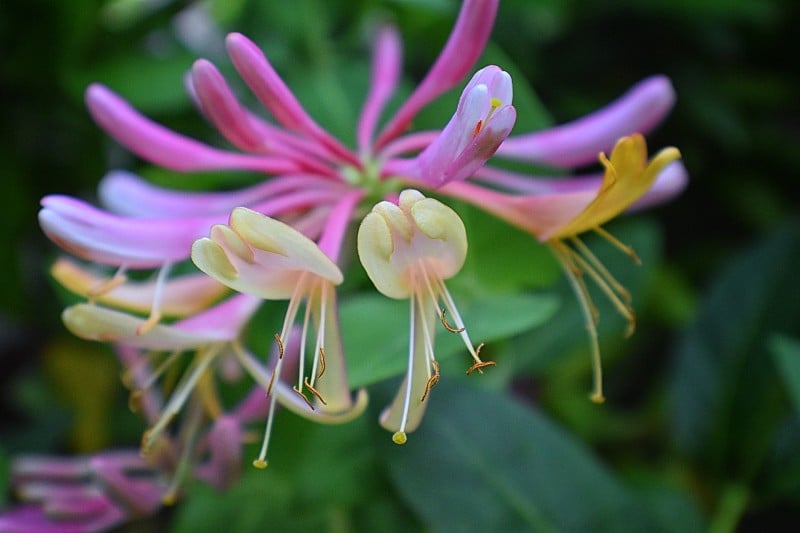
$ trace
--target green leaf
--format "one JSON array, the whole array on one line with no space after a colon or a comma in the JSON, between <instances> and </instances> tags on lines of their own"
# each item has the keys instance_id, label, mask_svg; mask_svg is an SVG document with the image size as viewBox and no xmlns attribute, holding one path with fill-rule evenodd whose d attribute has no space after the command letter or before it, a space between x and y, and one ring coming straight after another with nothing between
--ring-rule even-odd
<instances>
[{"instance_id":1,"label":"green leaf","mask_svg":"<svg viewBox=\"0 0 800 533\"><path fill-rule=\"evenodd\" d=\"M771 364L767 339L778 333L796 336L800 333L800 285L796 281L795 269L800 259L800 229L796 226L775 234L734 261L720 274L701 306L696 320L685 334L678 348L672 388L672 427L677 443L684 452L703 462L705 466L720 473L748 479L754 476L770 446L778 421L785 411L781 404L781 392L775 370Z\"/></svg>"},{"instance_id":2,"label":"green leaf","mask_svg":"<svg viewBox=\"0 0 800 533\"><path fill-rule=\"evenodd\" d=\"M344 300L340 307L340 318L345 335L344 340L348 363L348 374L352 387L361 387L401 373L405 370L407 362L408 338L408 302L393 300L376 293L368 293ZM454 298L471 337L476 342L489 343L512 336L544 322L554 313L557 307L557 299L549 295L520 294L516 295L497 295L471 299L455 294ZM465 350L460 337L439 328L435 342L436 358L441 360Z\"/></svg>"},{"instance_id":3,"label":"green leaf","mask_svg":"<svg viewBox=\"0 0 800 533\"><path fill-rule=\"evenodd\" d=\"M783 336L776 336L771 338L769 346L775 363L796 410L800 413L800 341Z\"/></svg>"},{"instance_id":4,"label":"green leaf","mask_svg":"<svg viewBox=\"0 0 800 533\"><path fill-rule=\"evenodd\" d=\"M581 444L534 409L525 407L504 395L460 385L452 385L452 381L438 386L423 424L403 448L395 447L386 451L390 474L399 491L430 531L594 531L646 531L650 525L649 518L631 495Z\"/></svg>"}]
</instances>

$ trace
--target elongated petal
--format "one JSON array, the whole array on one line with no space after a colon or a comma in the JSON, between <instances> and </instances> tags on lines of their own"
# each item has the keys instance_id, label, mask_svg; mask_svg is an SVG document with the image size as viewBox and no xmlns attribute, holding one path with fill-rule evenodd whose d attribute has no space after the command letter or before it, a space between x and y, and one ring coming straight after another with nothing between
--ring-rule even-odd
<instances>
[{"instance_id":1,"label":"elongated petal","mask_svg":"<svg viewBox=\"0 0 800 533\"><path fill-rule=\"evenodd\" d=\"M491 65L477 71L463 91L455 113L442 132L416 159L417 170L409 169L406 175L423 181L433 188L451 181L460 181L470 176L487 161L509 134L515 122L516 114L511 104L513 95L511 77L498 67Z\"/></svg>"},{"instance_id":2,"label":"elongated petal","mask_svg":"<svg viewBox=\"0 0 800 533\"><path fill-rule=\"evenodd\" d=\"M437 192L449 196L467 201L509 223L533 234L540 240L545 240L559 227L578 215L597 195L597 189L553 194L529 195L519 195L504 193L466 182L452 182L440 188Z\"/></svg>"},{"instance_id":3,"label":"elongated petal","mask_svg":"<svg viewBox=\"0 0 800 533\"><path fill-rule=\"evenodd\" d=\"M192 84L196 95L206 116L231 143L238 148L245 151L266 153L270 151L269 135L264 123L258 121L241 107L218 70L208 60L200 59L195 62L191 70Z\"/></svg>"},{"instance_id":4,"label":"elongated petal","mask_svg":"<svg viewBox=\"0 0 800 533\"><path fill-rule=\"evenodd\" d=\"M240 294L201 314L172 325L157 324L143 334L137 333L146 321L142 318L92 304L79 304L66 308L62 314L62 319L68 329L77 336L88 340L111 341L153 350L184 350L193 349L216 342L230 341L237 338L243 326L258 306L258 300Z\"/></svg>"},{"instance_id":5,"label":"elongated petal","mask_svg":"<svg viewBox=\"0 0 800 533\"><path fill-rule=\"evenodd\" d=\"M294 293L296 286L308 274L325 279L335 284L340 284L343 278L340 270L318 247L315 243L288 225L245 208L236 208L231 214L229 225L217 225L211 228L210 238L198 239L192 247L192 258L198 268L222 283L238 291L268 299L287 299Z\"/></svg>"},{"instance_id":6,"label":"elongated petal","mask_svg":"<svg viewBox=\"0 0 800 533\"><path fill-rule=\"evenodd\" d=\"M117 266L124 265L134 268L150 268L160 266L166 262L174 262L186 259L189 255L192 242L206 233L211 225L224 220L224 215L201 217L189 217L177 219L131 219L114 215L97 209L81 201L63 196L47 196L42 201L43 208L39 213L39 222L46 235L63 249L81 258L104 264Z\"/></svg>"},{"instance_id":7,"label":"elongated petal","mask_svg":"<svg viewBox=\"0 0 800 533\"><path fill-rule=\"evenodd\" d=\"M399 35L394 27L386 25L380 28L377 35L372 63L370 89L361 112L357 129L357 140L359 149L363 154L369 151L376 126L385 105L396 89L400 73L402 60L402 45Z\"/></svg>"},{"instance_id":8,"label":"elongated petal","mask_svg":"<svg viewBox=\"0 0 800 533\"><path fill-rule=\"evenodd\" d=\"M279 157L259 156L226 152L206 145L173 132L155 123L136 112L129 104L104 86L95 83L86 90L86 103L95 121L119 142L141 157L153 163L175 171L184 172L229 169L251 170L267 173L285 173L297 170L297 166L292 162Z\"/></svg>"},{"instance_id":9,"label":"elongated petal","mask_svg":"<svg viewBox=\"0 0 800 533\"><path fill-rule=\"evenodd\" d=\"M183 276L166 281L162 289L160 311L165 316L184 316L200 312L224 294L227 290L224 286L200 273ZM99 303L139 313L147 313L151 310L155 296L157 285L155 280L141 282L129 281L94 298ZM94 289L102 285L108 278L83 267L65 258L59 258L51 268L50 273L56 281L72 292L85 297Z\"/></svg>"},{"instance_id":10,"label":"elongated petal","mask_svg":"<svg viewBox=\"0 0 800 533\"><path fill-rule=\"evenodd\" d=\"M577 187L537 194L509 194L463 182L453 182L439 189L441 193L467 201L536 236L540 241L577 234L603 224L641 199L646 203L666 199L680 190L686 178L684 167L672 162L680 154L673 148L663 149L645 168L644 163L635 163L629 153L619 161L621 172L612 175L607 172L602 182L591 180L595 185L590 188ZM625 145L642 155L645 147L637 141L626 141ZM661 178L663 189L648 197L647 192Z\"/></svg>"},{"instance_id":11,"label":"elongated petal","mask_svg":"<svg viewBox=\"0 0 800 533\"><path fill-rule=\"evenodd\" d=\"M464 0L458 18L445 46L432 67L409 98L402 106L390 122L379 135L376 145L379 149L399 135L405 130L422 107L441 94L452 87L462 79L472 67L482 52L490 35L499 2L495 0Z\"/></svg>"},{"instance_id":12,"label":"elongated petal","mask_svg":"<svg viewBox=\"0 0 800 533\"><path fill-rule=\"evenodd\" d=\"M497 151L497 156L512 159L565 168L587 164L595 161L598 153L610 150L618 138L637 132L647 133L662 120L674 104L675 94L669 79L664 76L653 76L637 84L621 97L604 108L572 122L542 131L509 137Z\"/></svg>"},{"instance_id":13,"label":"elongated petal","mask_svg":"<svg viewBox=\"0 0 800 533\"><path fill-rule=\"evenodd\" d=\"M354 164L358 164L358 159L313 120L307 113L294 95L275 71L260 49L242 34L232 33L226 38L227 50L238 72L262 103L285 128L302 133L324 145L334 158Z\"/></svg>"},{"instance_id":14,"label":"elongated petal","mask_svg":"<svg viewBox=\"0 0 800 533\"><path fill-rule=\"evenodd\" d=\"M240 206L251 206L266 200L273 200L283 194L297 190L335 190L340 185L314 175L294 174L279 176L244 189L222 192L200 192L173 190L156 186L131 173L124 171L112 171L104 177L99 186L99 197L104 206L115 213L140 218L173 218L215 214L228 215L233 208Z\"/></svg>"},{"instance_id":15,"label":"elongated petal","mask_svg":"<svg viewBox=\"0 0 800 533\"><path fill-rule=\"evenodd\" d=\"M639 134L621 138L612 152L609 160L603 160L606 170L603 181L596 197L579 215L554 232L552 236L556 238L578 234L601 225L610 220L629 207L650 189L661 171L670 163L680 157L679 151L671 147L663 149L648 162L646 145L643 137Z\"/></svg>"}]
</instances>

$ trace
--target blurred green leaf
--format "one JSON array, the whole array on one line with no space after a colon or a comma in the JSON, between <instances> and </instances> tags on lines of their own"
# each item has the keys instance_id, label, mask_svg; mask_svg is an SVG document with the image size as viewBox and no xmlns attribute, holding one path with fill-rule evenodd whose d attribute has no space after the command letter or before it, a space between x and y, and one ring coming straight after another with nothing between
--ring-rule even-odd
<instances>
[{"instance_id":1,"label":"blurred green leaf","mask_svg":"<svg viewBox=\"0 0 800 533\"><path fill-rule=\"evenodd\" d=\"M794 268L800 261L800 228L795 226L776 233L735 260L719 274L701 306L696 320L685 334L677 350L677 358L671 385L673 434L682 451L703 462L705 467L722 474L750 479L754 475L768 450L778 422L783 412L777 378L769 356L767 339L777 333L796 335L800 332L800 284L796 283Z\"/></svg>"},{"instance_id":2,"label":"blurred green leaf","mask_svg":"<svg viewBox=\"0 0 800 533\"><path fill-rule=\"evenodd\" d=\"M393 300L376 293L367 293L344 300L340 307L340 318L343 328L347 333L343 338L348 364L348 374L351 386L360 387L401 373L406 369L408 345L408 302ZM557 310L557 299L549 295L520 294L514 295L497 295L471 299L455 294L454 298L471 338L488 343L515 335L547 320ZM461 337L438 327L435 343L436 358L442 360L465 350Z\"/></svg>"},{"instance_id":3,"label":"blurred green leaf","mask_svg":"<svg viewBox=\"0 0 800 533\"><path fill-rule=\"evenodd\" d=\"M650 518L637 500L577 441L532 408L527 408L504 395L447 382L438 386L423 424L403 448L394 447L386 452L391 476L401 494L430 531L571 531L651 531Z\"/></svg>"},{"instance_id":4,"label":"blurred green leaf","mask_svg":"<svg viewBox=\"0 0 800 533\"><path fill-rule=\"evenodd\" d=\"M800 341L783 336L776 336L770 339L770 350L778 370L779 374L782 379L796 410L800 413Z\"/></svg>"}]
</instances>

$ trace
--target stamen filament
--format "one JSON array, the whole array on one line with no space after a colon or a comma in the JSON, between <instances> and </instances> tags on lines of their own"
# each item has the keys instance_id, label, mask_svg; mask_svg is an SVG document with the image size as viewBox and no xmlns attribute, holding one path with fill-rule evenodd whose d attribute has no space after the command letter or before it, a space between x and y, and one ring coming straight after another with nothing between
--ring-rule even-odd
<instances>
[{"instance_id":1,"label":"stamen filament","mask_svg":"<svg viewBox=\"0 0 800 533\"><path fill-rule=\"evenodd\" d=\"M628 322L628 327L626 333L626 337L631 336L635 329L636 321L633 310L622 302L603 278L603 277L594 270L591 265L574 251L565 246L568 251L572 256L577 265L588 274L613 304L615 308Z\"/></svg>"},{"instance_id":2,"label":"stamen filament","mask_svg":"<svg viewBox=\"0 0 800 533\"><path fill-rule=\"evenodd\" d=\"M164 288L169 273L171 269L171 263L165 263L158 271L150 314L145 322L138 327L136 331L137 335L142 335L150 331L154 326L158 324L161 319L161 308Z\"/></svg>"},{"instance_id":3,"label":"stamen filament","mask_svg":"<svg viewBox=\"0 0 800 533\"><path fill-rule=\"evenodd\" d=\"M593 305L585 284L578 278L571 266L571 261L568 248L561 241L551 241L551 246L555 254L559 258L566 276L578 299L584 318L585 325L590 339L591 355L594 383L594 390L591 396L591 400L596 403L603 403L605 399L603 394L602 377L602 363L595 321L593 317Z\"/></svg>"},{"instance_id":4,"label":"stamen filament","mask_svg":"<svg viewBox=\"0 0 800 533\"><path fill-rule=\"evenodd\" d=\"M414 350L416 342L415 335L415 319L416 296L413 292L410 297L410 324L409 347L406 381L406 386L402 416L401 415L400 429L393 435L392 440L397 444L405 444L407 437L405 431L407 423L411 395L414 355Z\"/></svg>"},{"instance_id":5,"label":"stamen filament","mask_svg":"<svg viewBox=\"0 0 800 533\"><path fill-rule=\"evenodd\" d=\"M157 422L143 434L142 448L143 454L148 451L156 441L161 432L181 409L189 395L194 389L198 381L220 350L221 345L215 344L210 346L203 352L198 354L193 364L194 368L190 368L184 375L175 391L170 398Z\"/></svg>"},{"instance_id":6,"label":"stamen filament","mask_svg":"<svg viewBox=\"0 0 800 533\"><path fill-rule=\"evenodd\" d=\"M117 269L117 270L113 276L107 280L90 289L87 293L87 297L90 303L93 303L95 299L109 292L115 288L127 282L127 278L126 274L127 268L124 264Z\"/></svg>"},{"instance_id":7,"label":"stamen filament","mask_svg":"<svg viewBox=\"0 0 800 533\"><path fill-rule=\"evenodd\" d=\"M637 264L641 264L641 260L631 246L624 243L619 240L606 230L599 226L592 228L597 234L606 239L609 243L630 257Z\"/></svg>"},{"instance_id":8,"label":"stamen filament","mask_svg":"<svg viewBox=\"0 0 800 533\"><path fill-rule=\"evenodd\" d=\"M319 319L316 343L312 368L311 377L309 389L314 385L318 377L319 355L324 346L326 322L326 312L328 287L323 285L321 289ZM309 297L309 308L312 300Z\"/></svg>"},{"instance_id":9,"label":"stamen filament","mask_svg":"<svg viewBox=\"0 0 800 533\"><path fill-rule=\"evenodd\" d=\"M632 304L632 299L629 291L620 283L613 276L597 257L591 251L576 235L570 239L579 253L583 255L600 275L606 280L611 287L624 301L628 307Z\"/></svg>"}]
</instances>

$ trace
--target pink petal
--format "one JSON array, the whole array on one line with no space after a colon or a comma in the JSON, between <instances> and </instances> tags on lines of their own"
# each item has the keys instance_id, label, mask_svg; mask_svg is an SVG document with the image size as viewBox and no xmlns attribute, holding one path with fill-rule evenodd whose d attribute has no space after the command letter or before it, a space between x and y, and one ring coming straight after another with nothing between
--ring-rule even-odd
<instances>
[{"instance_id":1,"label":"pink petal","mask_svg":"<svg viewBox=\"0 0 800 533\"><path fill-rule=\"evenodd\" d=\"M520 196L498 192L466 182L451 182L438 189L439 193L467 201L509 223L531 233L541 241L546 241L552 233L578 215L596 196L598 190L592 190L555 194Z\"/></svg>"},{"instance_id":2,"label":"pink petal","mask_svg":"<svg viewBox=\"0 0 800 533\"><path fill-rule=\"evenodd\" d=\"M422 81L377 138L376 147L381 148L404 131L422 107L460 81L472 67L482 52L491 33L499 0L464 0L458 18L445 46L435 62Z\"/></svg>"},{"instance_id":3,"label":"pink petal","mask_svg":"<svg viewBox=\"0 0 800 533\"><path fill-rule=\"evenodd\" d=\"M338 262L339 254L351 219L358 202L366 195L365 191L359 190L353 190L342 198L333 208L328 216L324 231L319 240L318 246L323 252L335 262Z\"/></svg>"},{"instance_id":4,"label":"pink petal","mask_svg":"<svg viewBox=\"0 0 800 533\"><path fill-rule=\"evenodd\" d=\"M226 40L228 52L238 72L262 103L285 128L302 133L316 140L323 145L334 159L358 165L358 160L355 156L315 122L306 112L294 95L275 71L260 49L242 34L230 33Z\"/></svg>"},{"instance_id":5,"label":"pink petal","mask_svg":"<svg viewBox=\"0 0 800 533\"><path fill-rule=\"evenodd\" d=\"M672 199L680 193L688 185L688 173L683 164L679 160L671 163L662 170L649 190L638 200L631 206L630 210L639 210L649 208Z\"/></svg>"},{"instance_id":6,"label":"pink petal","mask_svg":"<svg viewBox=\"0 0 800 533\"><path fill-rule=\"evenodd\" d=\"M174 218L198 215L227 214L235 207L247 206L297 190L335 191L343 188L329 179L311 175L282 175L248 188L223 192L196 192L175 190L158 187L129 172L123 171L112 171L105 176L99 186L99 196L103 205L112 212L123 215L140 218Z\"/></svg>"},{"instance_id":7,"label":"pink petal","mask_svg":"<svg viewBox=\"0 0 800 533\"><path fill-rule=\"evenodd\" d=\"M669 79L664 76L654 76L644 80L633 87L624 95L604 108L575 121L539 132L509 137L498 150L497 155L501 157L557 167L567 167L578 166L595 162L599 153L609 151L620 137L639 132L647 132L656 126L670 110L675 100L675 94Z\"/></svg>"},{"instance_id":8,"label":"pink petal","mask_svg":"<svg viewBox=\"0 0 800 533\"><path fill-rule=\"evenodd\" d=\"M46 196L42 201L43 208L39 213L39 222L46 235L65 250L81 258L104 264L117 266L124 265L134 268L151 268L160 266L167 262L176 262L189 257L192 242L206 234L211 225L225 221L225 215L176 219L130 219L107 213L78 200L62 196Z\"/></svg>"},{"instance_id":9,"label":"pink petal","mask_svg":"<svg viewBox=\"0 0 800 533\"><path fill-rule=\"evenodd\" d=\"M183 172L228 169L252 170L267 173L285 173L298 169L294 163L283 158L274 158L227 152L216 149L171 131L155 123L141 115L117 95L102 85L94 84L87 89L86 102L90 112L97 123L119 142L141 157L153 163L176 171Z\"/></svg>"},{"instance_id":10,"label":"pink petal","mask_svg":"<svg viewBox=\"0 0 800 533\"><path fill-rule=\"evenodd\" d=\"M402 44L395 28L391 26L383 26L379 31L375 46L372 64L370 89L361 112L357 130L357 139L359 150L363 153L369 152L376 125L385 105L396 89L400 73L402 58Z\"/></svg>"}]
</instances>

